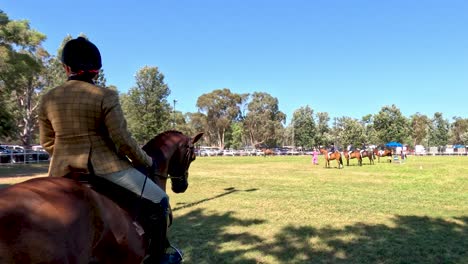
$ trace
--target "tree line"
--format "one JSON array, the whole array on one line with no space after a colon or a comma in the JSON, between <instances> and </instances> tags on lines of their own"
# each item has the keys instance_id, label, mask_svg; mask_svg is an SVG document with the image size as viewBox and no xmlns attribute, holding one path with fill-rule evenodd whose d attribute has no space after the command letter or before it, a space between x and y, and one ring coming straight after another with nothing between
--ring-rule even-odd
<instances>
[{"instance_id":1,"label":"tree line","mask_svg":"<svg viewBox=\"0 0 468 264\"><path fill-rule=\"evenodd\" d=\"M315 146L326 146L332 143L339 146L370 144L384 144L390 141L397 141L408 145L443 146L450 144L468 145L468 118L454 117L450 121L444 117L443 113L437 112L431 117L418 112L406 118L396 105L383 106L378 113L366 115L359 119L348 117L330 117L328 113L315 111L310 105L303 106L294 111L290 123L286 125L286 116L279 108L279 100L266 92L254 92L250 94L238 94L225 87L199 96L195 102L198 109L195 113L175 111L168 100L171 90L165 82L163 73L155 66L143 66L135 76L135 84L125 93L119 94L129 129L137 141L142 144L161 132L172 129L178 130L188 135L206 132L201 144L226 148L242 148L246 146L271 147L288 145L309 149ZM27 146L38 143L37 109L41 96L49 90L65 82L66 76L60 61L62 46L73 37L66 35L60 47L53 56L41 46L47 36L30 27L29 20L10 20L7 14L0 10L0 124L0 141ZM116 86L107 84L103 67L95 84L104 88L118 90Z\"/></svg>"}]
</instances>

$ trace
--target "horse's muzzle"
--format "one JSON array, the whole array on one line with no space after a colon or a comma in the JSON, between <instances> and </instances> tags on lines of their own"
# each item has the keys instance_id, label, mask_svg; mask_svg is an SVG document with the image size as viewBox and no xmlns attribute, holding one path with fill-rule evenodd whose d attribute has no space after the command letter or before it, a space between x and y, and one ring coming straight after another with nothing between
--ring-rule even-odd
<instances>
[{"instance_id":1,"label":"horse's muzzle","mask_svg":"<svg viewBox=\"0 0 468 264\"><path fill-rule=\"evenodd\" d=\"M174 184L174 180L172 183L172 188L171 188L174 193L182 193L186 191L188 187L188 182L182 183L180 183Z\"/></svg>"},{"instance_id":2,"label":"horse's muzzle","mask_svg":"<svg viewBox=\"0 0 468 264\"><path fill-rule=\"evenodd\" d=\"M186 191L188 187L188 173L186 172L180 177L172 177L171 180L171 188L174 193L182 193Z\"/></svg>"}]
</instances>

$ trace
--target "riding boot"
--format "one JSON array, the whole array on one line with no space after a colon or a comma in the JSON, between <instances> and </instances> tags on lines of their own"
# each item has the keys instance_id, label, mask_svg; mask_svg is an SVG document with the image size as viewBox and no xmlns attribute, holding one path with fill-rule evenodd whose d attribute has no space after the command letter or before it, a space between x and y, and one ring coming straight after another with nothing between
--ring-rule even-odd
<instances>
[{"instance_id":1,"label":"riding boot","mask_svg":"<svg viewBox=\"0 0 468 264\"><path fill-rule=\"evenodd\" d=\"M145 264L168 264L181 263L182 259L182 253L178 250L170 245L167 236L167 232L169 220L169 206L168 199L164 198L158 205L148 200L144 199L143 206L143 210L144 212L143 217L140 221L144 228L148 239L148 247L147 251L148 253L143 262ZM171 248L175 249L175 253L167 253L166 249Z\"/></svg>"}]
</instances>

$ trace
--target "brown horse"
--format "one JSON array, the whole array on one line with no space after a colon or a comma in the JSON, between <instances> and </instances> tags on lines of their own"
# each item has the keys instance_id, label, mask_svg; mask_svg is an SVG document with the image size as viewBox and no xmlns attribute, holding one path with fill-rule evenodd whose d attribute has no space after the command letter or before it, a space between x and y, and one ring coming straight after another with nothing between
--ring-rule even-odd
<instances>
[{"instance_id":1,"label":"brown horse","mask_svg":"<svg viewBox=\"0 0 468 264\"><path fill-rule=\"evenodd\" d=\"M268 156L272 156L274 155L274 151L272 149L264 148L262 149L261 149L263 153L263 154L265 157Z\"/></svg>"},{"instance_id":2,"label":"brown horse","mask_svg":"<svg viewBox=\"0 0 468 264\"><path fill-rule=\"evenodd\" d=\"M387 148L383 149L385 150L380 150L376 148L373 151L374 157L375 155L378 159L379 164L380 162L380 157L392 157L392 150ZM391 159L389 159L389 162L391 162Z\"/></svg>"},{"instance_id":3,"label":"brown horse","mask_svg":"<svg viewBox=\"0 0 468 264\"><path fill-rule=\"evenodd\" d=\"M347 161L347 166L349 166L349 160L355 158L358 160L358 165L361 166L362 166L362 158L360 152L357 150L353 150L355 151L345 151L344 150L343 155Z\"/></svg>"},{"instance_id":4,"label":"brown horse","mask_svg":"<svg viewBox=\"0 0 468 264\"><path fill-rule=\"evenodd\" d=\"M369 160L370 164L374 164L374 153L371 151L365 150L361 152L361 155L362 159L367 157Z\"/></svg>"},{"instance_id":5,"label":"brown horse","mask_svg":"<svg viewBox=\"0 0 468 264\"><path fill-rule=\"evenodd\" d=\"M145 255L146 241L134 225L132 218L129 214L110 199L77 181L61 177L46 177L33 179L0 190L0 263L4 264L49 263L91 263L140 264ZM177 131L169 131L160 134L145 145L144 149L159 165L159 174L164 184L168 177L171 178L173 192L184 192L188 186L188 171L190 164L195 158L194 145L203 134L190 138Z\"/></svg>"},{"instance_id":6,"label":"brown horse","mask_svg":"<svg viewBox=\"0 0 468 264\"><path fill-rule=\"evenodd\" d=\"M330 167L330 160L336 160L338 165L339 170L340 169L343 167L343 163L341 155L339 151L336 151L333 153L328 154L328 150L321 148L320 151L324 156L325 160L325 167L328 168Z\"/></svg>"}]
</instances>

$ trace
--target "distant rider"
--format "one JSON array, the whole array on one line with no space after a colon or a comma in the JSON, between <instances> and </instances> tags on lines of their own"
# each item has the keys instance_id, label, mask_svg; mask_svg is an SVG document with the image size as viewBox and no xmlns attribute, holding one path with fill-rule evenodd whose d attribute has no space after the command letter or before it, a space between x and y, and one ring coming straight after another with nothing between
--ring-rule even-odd
<instances>
[{"instance_id":1,"label":"distant rider","mask_svg":"<svg viewBox=\"0 0 468 264\"><path fill-rule=\"evenodd\" d=\"M336 151L336 149L334 143L331 143L331 145L329 149L328 156L329 159L330 157L330 155Z\"/></svg>"},{"instance_id":2,"label":"distant rider","mask_svg":"<svg viewBox=\"0 0 468 264\"><path fill-rule=\"evenodd\" d=\"M367 147L365 143L364 142L360 151L360 155L362 156L362 153L367 150Z\"/></svg>"}]
</instances>

